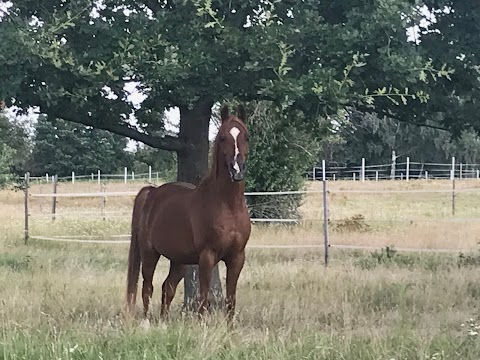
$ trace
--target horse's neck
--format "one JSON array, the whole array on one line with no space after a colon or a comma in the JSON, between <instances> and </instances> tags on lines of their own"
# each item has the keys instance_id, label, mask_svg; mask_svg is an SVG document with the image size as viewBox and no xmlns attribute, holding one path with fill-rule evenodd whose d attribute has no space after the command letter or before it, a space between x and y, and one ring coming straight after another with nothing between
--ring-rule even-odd
<instances>
[{"instance_id":1,"label":"horse's neck","mask_svg":"<svg viewBox=\"0 0 480 360\"><path fill-rule=\"evenodd\" d=\"M245 205L245 197L244 199L245 186L245 182L234 182L224 176L216 176L216 174L210 174L200 186L199 189L208 193L214 197L214 201L219 201L225 203L234 211L238 210L240 211L244 209Z\"/></svg>"}]
</instances>

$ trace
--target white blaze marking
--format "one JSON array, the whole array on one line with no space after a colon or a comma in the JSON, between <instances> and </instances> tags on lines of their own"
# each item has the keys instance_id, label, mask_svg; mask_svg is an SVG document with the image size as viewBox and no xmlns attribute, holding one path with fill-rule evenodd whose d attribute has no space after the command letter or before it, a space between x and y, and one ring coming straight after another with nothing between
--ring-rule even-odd
<instances>
[{"instance_id":1,"label":"white blaze marking","mask_svg":"<svg viewBox=\"0 0 480 360\"><path fill-rule=\"evenodd\" d=\"M238 145L237 142L237 138L240 132L240 130L236 127L232 127L230 131L230 133L234 140L235 144L235 154L234 159L235 163L233 167L238 174L240 172L240 168L237 161L237 157L239 153Z\"/></svg>"}]
</instances>

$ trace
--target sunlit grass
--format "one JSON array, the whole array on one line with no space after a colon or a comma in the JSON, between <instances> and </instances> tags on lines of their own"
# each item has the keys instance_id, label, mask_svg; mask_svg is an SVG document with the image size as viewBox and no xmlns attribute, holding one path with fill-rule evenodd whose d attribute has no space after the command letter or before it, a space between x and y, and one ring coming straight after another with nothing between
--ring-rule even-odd
<instances>
[{"instance_id":1,"label":"sunlit grass","mask_svg":"<svg viewBox=\"0 0 480 360\"><path fill-rule=\"evenodd\" d=\"M182 312L183 286L180 286L173 304L171 318L166 324L159 319L160 288L168 269L168 262L161 258L155 275L151 330L140 330L140 300L135 319L129 322L123 314L125 293L128 244L79 244L31 240L27 246L23 244L23 194L3 191L0 195L0 319L1 324L0 359L301 359L456 359L477 360L480 353L480 338L476 328L480 322L480 253L476 244L480 232L476 222L470 221L449 223L396 221L373 221L373 215L389 220L402 218L398 208L404 208L411 215L425 220L431 211L431 218L448 217L448 206L430 205L427 197L423 206L412 206L412 196L395 195L398 204L393 205L383 197L343 194L344 199L331 194L330 204L337 209L330 227L331 240L336 243L425 248L473 249L460 256L459 252L444 254L348 251L330 248L330 267L324 268L322 249L248 249L246 264L239 281L236 322L233 330L228 330L222 313L214 313L203 322ZM129 217L104 219L100 216L92 219L76 218L31 218L31 234L58 236L90 236L105 238L129 232ZM305 226L256 226L251 236L251 244L323 244L322 224L314 222ZM338 183L329 188L441 188L449 185L433 182L424 185L412 183ZM100 211L99 199L59 199L58 213ZM459 198L459 210L469 217L476 217L476 194ZM106 211L130 210L133 198L107 198ZM31 211L49 214L51 199L31 200ZM321 205L321 196L304 203L306 213L313 214ZM125 190L124 185L107 186L108 191ZM86 191L70 185L60 191ZM225 267L220 265L221 279L225 281ZM364 218L351 218L360 213Z\"/></svg>"},{"instance_id":2,"label":"sunlit grass","mask_svg":"<svg viewBox=\"0 0 480 360\"><path fill-rule=\"evenodd\" d=\"M331 244L382 246L392 245L403 248L474 249L480 241L480 221L473 220L480 217L480 191L457 192L455 196L455 216L452 215L451 181L423 181L392 181L374 182L332 181L328 183L329 197L329 232ZM57 197L57 219L52 220L52 198L30 198L30 235L84 237L104 239L117 235L128 235L130 230L130 219L134 196L112 197L79 198ZM250 244L312 244L321 245L323 241L323 206L321 193L312 193L305 196L301 209L302 224L298 225L255 226ZM4 192L0 195L5 205L0 210L1 215L10 219L4 226L6 233L22 235L23 214L22 193ZM76 184L60 183L58 193L83 192L99 192L100 186L96 183L81 182ZM447 190L447 193L336 193L335 190ZM137 192L144 184L138 182L125 184L117 182L104 184L102 188L108 192ZM474 180L465 180L456 182L456 189L480 189L480 183ZM52 193L51 184L32 185L31 193ZM306 189L321 191L321 182L309 182Z\"/></svg>"}]
</instances>

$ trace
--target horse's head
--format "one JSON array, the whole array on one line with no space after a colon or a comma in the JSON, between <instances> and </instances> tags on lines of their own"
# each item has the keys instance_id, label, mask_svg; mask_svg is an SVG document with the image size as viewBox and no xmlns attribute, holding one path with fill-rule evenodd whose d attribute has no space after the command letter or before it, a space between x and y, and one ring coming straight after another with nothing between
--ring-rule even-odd
<instances>
[{"instance_id":1,"label":"horse's head","mask_svg":"<svg viewBox=\"0 0 480 360\"><path fill-rule=\"evenodd\" d=\"M248 134L246 126L246 113L244 107L240 105L237 110L237 115L230 115L228 107L224 106L221 110L221 119L222 123L217 136L218 145L217 152L217 166L226 168L232 181L243 181L245 174L248 149Z\"/></svg>"}]
</instances>

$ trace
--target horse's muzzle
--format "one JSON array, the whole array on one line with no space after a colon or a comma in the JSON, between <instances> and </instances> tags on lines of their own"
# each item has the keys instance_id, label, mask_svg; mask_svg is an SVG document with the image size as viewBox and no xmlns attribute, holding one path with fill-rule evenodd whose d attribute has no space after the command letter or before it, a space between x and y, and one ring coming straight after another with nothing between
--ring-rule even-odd
<instances>
[{"instance_id":1,"label":"horse's muzzle","mask_svg":"<svg viewBox=\"0 0 480 360\"><path fill-rule=\"evenodd\" d=\"M244 174L240 172L241 173L236 173L231 176L233 181L242 181L244 178Z\"/></svg>"},{"instance_id":2,"label":"horse's muzzle","mask_svg":"<svg viewBox=\"0 0 480 360\"><path fill-rule=\"evenodd\" d=\"M241 162L235 163L236 162L231 162L228 167L229 173L232 181L236 182L244 180L245 176L246 166L245 162Z\"/></svg>"}]
</instances>

